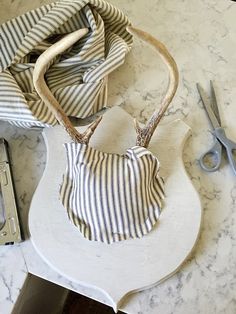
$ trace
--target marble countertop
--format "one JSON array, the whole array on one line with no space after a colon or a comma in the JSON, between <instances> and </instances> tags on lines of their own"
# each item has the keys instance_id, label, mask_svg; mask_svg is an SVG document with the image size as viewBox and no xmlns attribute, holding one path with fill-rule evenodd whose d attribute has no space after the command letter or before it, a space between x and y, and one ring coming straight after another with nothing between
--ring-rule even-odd
<instances>
[{"instance_id":1,"label":"marble countertop","mask_svg":"<svg viewBox=\"0 0 236 314\"><path fill-rule=\"evenodd\" d=\"M120 8L127 14L134 25L151 33L165 43L177 62L180 74L180 82L177 94L165 117L165 122L180 118L192 128L192 136L185 145L183 156L186 168L191 179L201 198L203 210L203 223L199 241L192 255L178 273L161 284L152 288L132 295L124 306L123 311L131 314L182 313L203 313L232 314L236 312L236 179L225 159L219 171L210 174L201 171L197 159L213 142L209 124L198 95L195 83L199 82L209 91L209 79L214 81L223 124L229 137L236 141L235 115L236 110L233 104L236 98L236 56L235 52L236 42L236 3L228 0L172 1L149 0L148 2L139 0L112 0L111 2ZM30 203L33 193L44 170L46 154L44 142L40 131L20 129L0 121L0 134L8 140L10 146L19 212L26 240L19 245L0 247L0 311L4 314L11 313L29 272L31 273L98 300L108 303L102 294L83 287L64 278L49 267L35 252L28 235L27 220ZM159 102L166 85L166 70L154 52L144 47L140 42L135 40L134 48L129 55L126 63L110 76L109 87L109 106L120 105L128 112L144 123ZM10 5L8 0L0 0L0 23L5 21L28 10L49 2L49 0L12 0Z\"/></svg>"}]
</instances>

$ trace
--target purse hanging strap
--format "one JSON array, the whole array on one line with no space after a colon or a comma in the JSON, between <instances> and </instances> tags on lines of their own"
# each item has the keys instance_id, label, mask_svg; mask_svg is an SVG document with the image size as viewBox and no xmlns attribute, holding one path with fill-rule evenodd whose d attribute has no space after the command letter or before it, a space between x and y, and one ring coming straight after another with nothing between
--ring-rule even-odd
<instances>
[{"instance_id":1,"label":"purse hanging strap","mask_svg":"<svg viewBox=\"0 0 236 314\"><path fill-rule=\"evenodd\" d=\"M67 35L47 49L47 50L40 55L35 64L33 75L33 83L38 94L55 116L57 120L64 128L74 142L88 144L89 140L102 118L101 116L92 123L85 132L81 134L73 125L62 109L60 105L51 92L46 84L44 76L51 64L54 58L59 54L63 52L88 33L88 29L84 28L71 33ZM136 145L140 146L147 147L156 128L173 98L177 89L179 76L177 66L173 58L163 44L151 35L134 27L128 26L127 29L129 33L139 38L153 47L160 55L167 67L169 72L169 83L165 95L162 99L160 109L156 109L155 111L142 129L140 126L135 118L135 126L137 134Z\"/></svg>"}]
</instances>

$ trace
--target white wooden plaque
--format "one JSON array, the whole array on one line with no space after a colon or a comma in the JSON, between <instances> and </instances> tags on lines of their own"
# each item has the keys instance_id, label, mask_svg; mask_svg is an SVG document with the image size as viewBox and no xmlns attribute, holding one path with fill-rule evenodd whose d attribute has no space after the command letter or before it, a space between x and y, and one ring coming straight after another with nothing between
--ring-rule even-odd
<instances>
[{"instance_id":1,"label":"white wooden plaque","mask_svg":"<svg viewBox=\"0 0 236 314\"><path fill-rule=\"evenodd\" d=\"M189 127L179 119L169 124L163 125L158 127L153 137L149 148L158 158L161 164L161 174L165 179L165 188L166 196L162 213L158 222L153 230L147 235L140 239L133 239L108 245L103 243L93 242L86 240L68 219L67 214L59 199L59 189L66 166L64 143L70 141L68 136L60 126L44 130L44 135L47 147L47 164L42 178L33 197L29 215L29 227L33 244L40 255L47 263L63 276L82 285L103 291L108 298L115 311L119 309L125 297L132 292L141 290L159 283L176 272L190 254L198 238L201 222L202 211L199 197L185 171L182 159L183 144L190 133ZM114 107L104 114L103 119L91 139L90 145L104 151L123 154L126 149L135 145L135 133L132 117L119 107Z\"/></svg>"}]
</instances>

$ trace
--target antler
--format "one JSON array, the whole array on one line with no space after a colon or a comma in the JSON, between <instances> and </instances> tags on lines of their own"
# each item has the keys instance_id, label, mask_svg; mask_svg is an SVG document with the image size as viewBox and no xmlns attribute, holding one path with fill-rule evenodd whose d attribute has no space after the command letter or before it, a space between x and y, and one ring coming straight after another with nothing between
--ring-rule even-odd
<instances>
[{"instance_id":1,"label":"antler","mask_svg":"<svg viewBox=\"0 0 236 314\"><path fill-rule=\"evenodd\" d=\"M176 92L179 78L177 66L174 60L164 45L159 41L155 38L149 34L143 31L130 26L128 26L127 31L131 34L136 36L145 42L151 45L160 55L167 66L169 71L169 84L165 95L161 103L161 108L158 110L156 110L143 128L140 127L136 119L135 120L135 125L137 136L136 144L140 146L147 147L156 128L161 119L165 112L168 106L171 102Z\"/></svg>"},{"instance_id":2,"label":"antler","mask_svg":"<svg viewBox=\"0 0 236 314\"><path fill-rule=\"evenodd\" d=\"M71 33L67 35L47 49L45 52L40 55L35 64L33 75L33 81L36 91L47 106L52 112L55 116L58 122L63 126L74 142L79 143L88 143L91 136L102 118L100 117L92 123L86 131L82 134L77 131L74 127L49 89L45 81L44 76L52 60L58 55L63 52L88 33L88 29L84 28Z\"/></svg>"}]
</instances>

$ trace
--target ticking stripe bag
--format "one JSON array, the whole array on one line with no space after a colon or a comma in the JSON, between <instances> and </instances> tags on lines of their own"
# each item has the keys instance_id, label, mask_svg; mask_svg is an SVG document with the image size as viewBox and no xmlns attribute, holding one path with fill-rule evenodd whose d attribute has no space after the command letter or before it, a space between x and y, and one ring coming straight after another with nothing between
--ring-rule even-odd
<instances>
[{"instance_id":1,"label":"ticking stripe bag","mask_svg":"<svg viewBox=\"0 0 236 314\"><path fill-rule=\"evenodd\" d=\"M107 105L107 75L123 63L126 55L132 45L132 36L126 31L126 27L129 23L128 18L119 10L104 0L61 0L41 7L0 25L0 119L10 122L19 126L28 127L53 125L57 122L54 116L35 91L32 79L35 62L40 54L66 34L71 33L82 28L89 28L89 30L80 41L75 43L60 55L51 60L50 67L47 72L46 77L47 83L54 96L60 104L67 116L77 118L84 118L94 114Z\"/></svg>"},{"instance_id":2,"label":"ticking stripe bag","mask_svg":"<svg viewBox=\"0 0 236 314\"><path fill-rule=\"evenodd\" d=\"M132 238L139 238L148 233L154 226L160 215L164 193L163 181L159 174L159 163L156 157L146 148L156 127L176 92L178 81L178 72L176 64L166 49L164 45L147 33L129 26L127 30L132 34L137 36L148 43L158 51L168 67L170 76L167 91L162 101L160 110L156 110L143 129L136 123L137 140L134 147L128 149L124 155L120 155L96 150L88 145L89 140L99 123L102 117L96 119L82 135L74 127L49 89L45 82L44 76L50 63L56 56L79 40L86 36L88 29L81 29L68 35L47 49L37 60L33 74L33 81L36 91L55 117L68 133L73 141L65 144L67 155L67 167L60 191L60 199L68 214L70 220L88 240L100 241L106 243L111 243Z\"/></svg>"},{"instance_id":3,"label":"ticking stripe bag","mask_svg":"<svg viewBox=\"0 0 236 314\"><path fill-rule=\"evenodd\" d=\"M60 193L63 206L67 209L70 220L77 226L82 234L88 239L109 243L134 238L141 237L149 232L158 220L162 206L161 201L164 197L164 190L163 181L159 174L159 163L156 157L149 151L145 148L140 146L135 146L127 150L126 154L122 155L107 153L99 151L85 144L75 143L67 143L65 146L67 154L67 167Z\"/></svg>"}]
</instances>

